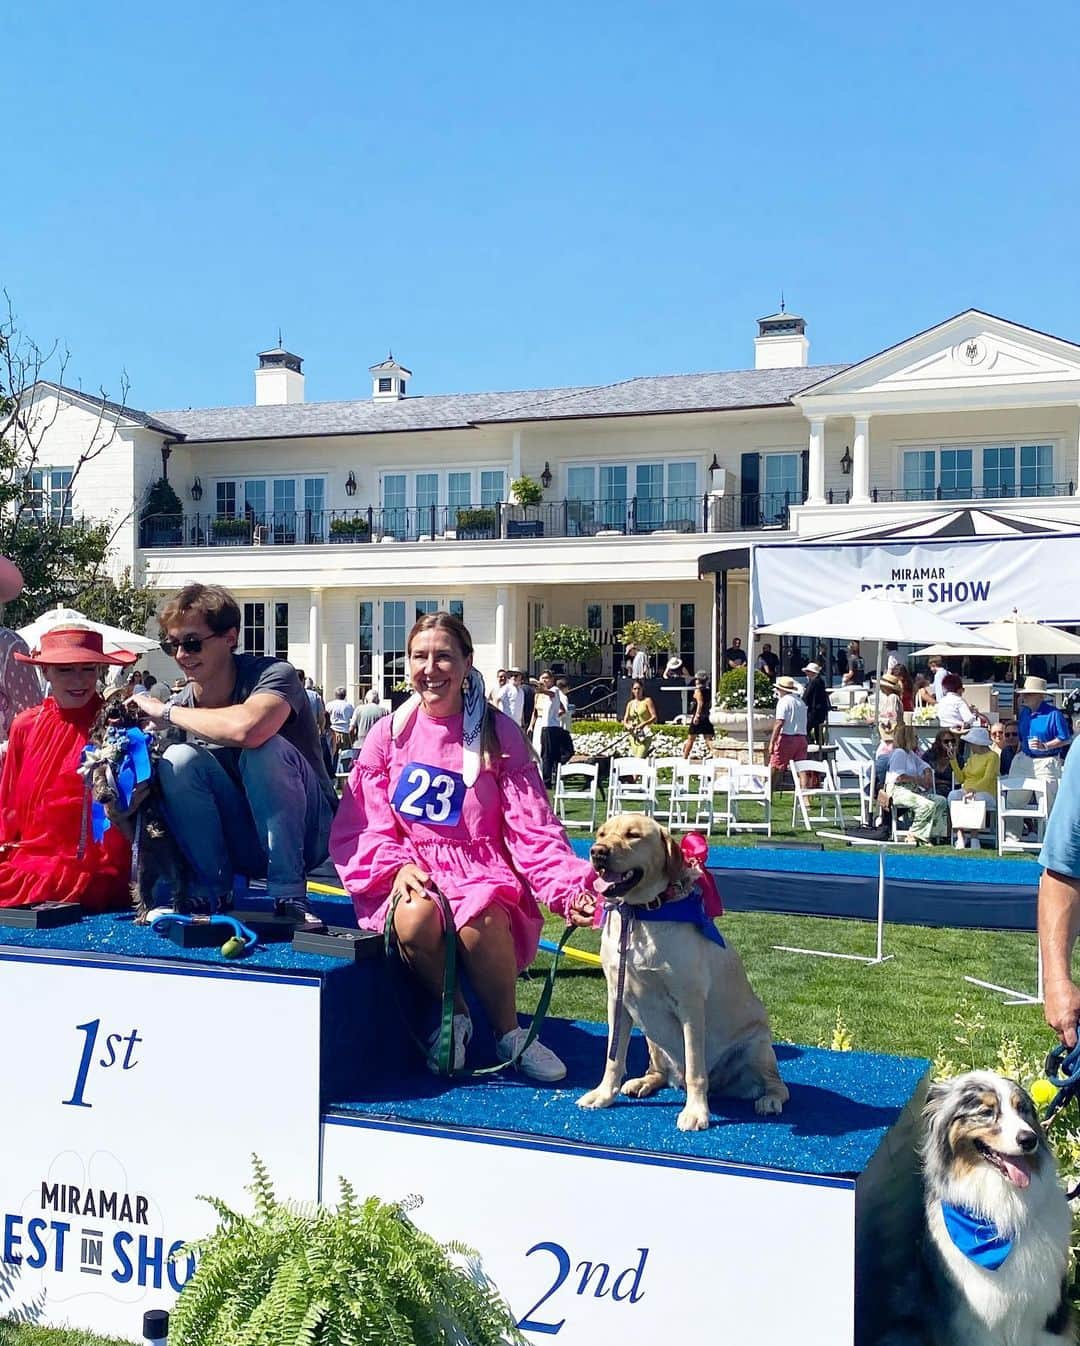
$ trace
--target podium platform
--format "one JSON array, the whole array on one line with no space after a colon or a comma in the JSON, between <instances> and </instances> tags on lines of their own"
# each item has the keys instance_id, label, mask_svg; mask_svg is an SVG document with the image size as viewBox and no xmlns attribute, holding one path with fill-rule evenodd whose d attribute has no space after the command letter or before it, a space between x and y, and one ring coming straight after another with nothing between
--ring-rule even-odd
<instances>
[{"instance_id":1,"label":"podium platform","mask_svg":"<svg viewBox=\"0 0 1080 1346\"><path fill-rule=\"evenodd\" d=\"M143 1310L169 1306L193 1268L168 1263L169 1251L212 1228L214 1215L196 1196L208 1192L246 1209L251 1152L260 1154L282 1195L334 1201L341 1174L363 1194L424 1198L412 1217L436 1236L470 1243L531 1340L598 1346L672 1339L689 1346L752 1334L757 1343L841 1346L854 1341L857 1263L877 1213L912 1195L915 1120L928 1068L925 1061L779 1045L777 1058L792 1095L780 1118L757 1118L750 1103L713 1099L713 1125L704 1133L680 1133L674 1124L683 1097L673 1090L592 1113L578 1108L575 1100L601 1077L606 1046L605 1026L550 1019L543 1036L570 1067L560 1087L540 1087L508 1074L444 1082L426 1072L401 1020L397 973L380 958L357 964L270 945L233 964L211 949L183 949L122 917L102 916L48 932L0 928L0 1003L5 1021L6 1104L0 1125L0 1312L137 1339ZM644 1064L644 1042L635 1036L629 1049L632 1070ZM329 904L326 914L342 925L343 904Z\"/></svg>"}]
</instances>

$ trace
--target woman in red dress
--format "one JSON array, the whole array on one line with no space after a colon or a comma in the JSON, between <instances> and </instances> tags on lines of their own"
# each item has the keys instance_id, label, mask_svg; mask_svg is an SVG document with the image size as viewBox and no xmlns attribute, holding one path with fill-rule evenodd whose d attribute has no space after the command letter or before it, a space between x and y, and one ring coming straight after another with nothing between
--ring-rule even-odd
<instances>
[{"instance_id":1,"label":"woman in red dress","mask_svg":"<svg viewBox=\"0 0 1080 1346\"><path fill-rule=\"evenodd\" d=\"M52 690L42 704L20 712L12 723L0 780L0 907L26 906L45 901L77 902L90 914L127 906L131 848L118 827L108 827L101 842L94 841L85 784L77 769L92 726L103 702L96 688L102 664L131 664L138 656L124 652L104 654L100 633L84 628L58 628L43 634L38 655L13 654L16 661L39 665Z\"/></svg>"}]
</instances>

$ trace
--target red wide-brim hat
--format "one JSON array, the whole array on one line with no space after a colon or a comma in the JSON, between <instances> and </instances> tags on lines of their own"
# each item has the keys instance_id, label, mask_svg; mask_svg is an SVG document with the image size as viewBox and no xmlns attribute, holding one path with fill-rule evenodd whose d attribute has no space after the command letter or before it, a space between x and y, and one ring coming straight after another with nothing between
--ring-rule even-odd
<instances>
[{"instance_id":1,"label":"red wide-brim hat","mask_svg":"<svg viewBox=\"0 0 1080 1346\"><path fill-rule=\"evenodd\" d=\"M126 666L136 662L138 654L122 650L106 654L103 649L103 638L99 632L87 628L75 627L59 627L43 633L37 654L24 654L15 650L14 657L19 662L40 665L108 664Z\"/></svg>"}]
</instances>

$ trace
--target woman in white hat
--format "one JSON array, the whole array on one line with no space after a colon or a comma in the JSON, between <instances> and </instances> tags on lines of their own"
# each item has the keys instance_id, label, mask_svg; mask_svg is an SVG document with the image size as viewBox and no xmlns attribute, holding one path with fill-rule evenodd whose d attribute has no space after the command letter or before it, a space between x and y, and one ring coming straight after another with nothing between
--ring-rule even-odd
<instances>
[{"instance_id":1,"label":"woman in white hat","mask_svg":"<svg viewBox=\"0 0 1080 1346\"><path fill-rule=\"evenodd\" d=\"M951 761L954 778L959 782L959 787L949 792L948 799L950 803L957 801L979 801L985 803L989 812L996 807L997 782L999 771L999 756L993 751L989 732L984 726L974 725L960 736L968 746L968 754L962 766L952 755ZM956 827L955 847L962 850L969 845L964 829ZM975 840L971 844L977 848L979 843Z\"/></svg>"}]
</instances>

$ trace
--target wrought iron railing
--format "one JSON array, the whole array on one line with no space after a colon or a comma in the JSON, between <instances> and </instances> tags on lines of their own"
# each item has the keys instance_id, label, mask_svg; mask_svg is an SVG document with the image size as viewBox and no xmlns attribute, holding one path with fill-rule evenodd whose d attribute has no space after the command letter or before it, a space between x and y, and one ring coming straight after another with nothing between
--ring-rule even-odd
<instances>
[{"instance_id":1,"label":"wrought iron railing","mask_svg":"<svg viewBox=\"0 0 1080 1346\"><path fill-rule=\"evenodd\" d=\"M873 502L958 502L988 500L1008 500L1026 498L1073 496L1074 492L1074 481L1057 483L1040 483L1028 485L988 487L948 487L939 485L935 487L886 489L873 488L870 493Z\"/></svg>"}]
</instances>

